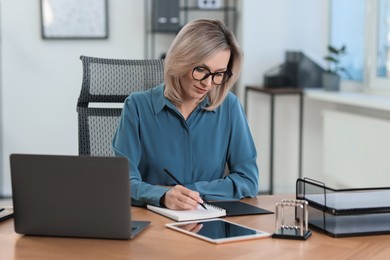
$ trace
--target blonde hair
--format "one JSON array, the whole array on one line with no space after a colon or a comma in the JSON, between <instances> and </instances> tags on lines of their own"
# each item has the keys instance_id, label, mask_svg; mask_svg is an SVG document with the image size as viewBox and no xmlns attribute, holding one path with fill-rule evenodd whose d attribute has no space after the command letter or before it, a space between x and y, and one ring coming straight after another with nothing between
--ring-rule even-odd
<instances>
[{"instance_id":1,"label":"blonde hair","mask_svg":"<svg viewBox=\"0 0 390 260\"><path fill-rule=\"evenodd\" d=\"M223 101L231 88L237 80L240 73L243 54L232 32L219 20L203 19L197 19L188 23L183 27L175 38L168 51L165 60L164 68L165 86L165 96L175 104L181 104L183 95L183 89L180 83L179 79L205 60L222 51L226 50L230 50L231 54L227 69L233 73L232 77L225 83L212 89L208 94L210 105L204 109L209 110L213 110L219 106Z\"/></svg>"}]
</instances>

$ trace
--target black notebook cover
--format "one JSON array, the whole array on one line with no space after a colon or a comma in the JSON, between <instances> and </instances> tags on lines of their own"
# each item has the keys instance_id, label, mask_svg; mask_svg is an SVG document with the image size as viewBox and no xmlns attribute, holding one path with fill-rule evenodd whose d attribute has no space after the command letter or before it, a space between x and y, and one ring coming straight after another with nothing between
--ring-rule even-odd
<instances>
[{"instance_id":1,"label":"black notebook cover","mask_svg":"<svg viewBox=\"0 0 390 260\"><path fill-rule=\"evenodd\" d=\"M245 203L244 203L240 201L216 201L207 203L224 209L226 210L227 217L228 216L236 216L246 215L267 214L272 214L273 212Z\"/></svg>"}]
</instances>

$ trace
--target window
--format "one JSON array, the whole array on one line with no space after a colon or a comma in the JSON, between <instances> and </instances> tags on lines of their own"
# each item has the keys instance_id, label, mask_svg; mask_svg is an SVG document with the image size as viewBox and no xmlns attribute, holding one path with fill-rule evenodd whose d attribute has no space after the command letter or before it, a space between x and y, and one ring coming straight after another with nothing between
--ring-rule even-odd
<instances>
[{"instance_id":1,"label":"window","mask_svg":"<svg viewBox=\"0 0 390 260\"><path fill-rule=\"evenodd\" d=\"M347 54L341 61L341 65L346 68L351 76L349 79L346 75L341 75L343 79L352 81L364 84L368 90L375 92L385 92L390 93L390 0L332 0L330 8L330 44L340 48L344 43L347 47Z\"/></svg>"},{"instance_id":2,"label":"window","mask_svg":"<svg viewBox=\"0 0 390 260\"><path fill-rule=\"evenodd\" d=\"M330 26L331 30L330 37L330 44L335 47L339 48L344 45L347 47L347 54L341 59L340 64L347 70L349 75L345 74L339 74L343 79L363 82L364 78L364 72L365 36L364 32L365 28L364 24L365 18L364 14L365 12L365 0L332 0L330 9L331 11Z\"/></svg>"},{"instance_id":3,"label":"window","mask_svg":"<svg viewBox=\"0 0 390 260\"><path fill-rule=\"evenodd\" d=\"M389 74L390 64L389 65L390 59L389 47L390 35L389 27L390 19L390 1L385 1L381 0L379 4L378 30L377 49L377 68L376 73L378 77L386 78Z\"/></svg>"},{"instance_id":4,"label":"window","mask_svg":"<svg viewBox=\"0 0 390 260\"><path fill-rule=\"evenodd\" d=\"M384 91L388 93L390 92L390 49L389 51L390 43L390 0L378 0L372 1L367 0L369 3L368 7L370 11L368 15L370 18L371 24L368 25L368 29L370 33L368 37L372 39L371 48L368 58L368 65L369 79L368 83L373 91Z\"/></svg>"}]
</instances>

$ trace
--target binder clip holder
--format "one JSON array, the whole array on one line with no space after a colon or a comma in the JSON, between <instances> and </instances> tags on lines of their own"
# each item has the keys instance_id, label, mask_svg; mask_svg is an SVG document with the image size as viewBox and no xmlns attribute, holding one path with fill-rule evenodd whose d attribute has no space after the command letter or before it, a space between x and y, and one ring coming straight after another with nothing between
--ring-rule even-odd
<instances>
[{"instance_id":1,"label":"binder clip holder","mask_svg":"<svg viewBox=\"0 0 390 260\"><path fill-rule=\"evenodd\" d=\"M279 203L276 203L276 214L275 233L271 236L274 238L295 239L298 240L307 240L312 234L310 230L308 230L308 212L307 208L308 202L304 200L283 200ZM288 224L285 218L285 210L289 208L295 208L295 220L292 222L295 224Z\"/></svg>"}]
</instances>

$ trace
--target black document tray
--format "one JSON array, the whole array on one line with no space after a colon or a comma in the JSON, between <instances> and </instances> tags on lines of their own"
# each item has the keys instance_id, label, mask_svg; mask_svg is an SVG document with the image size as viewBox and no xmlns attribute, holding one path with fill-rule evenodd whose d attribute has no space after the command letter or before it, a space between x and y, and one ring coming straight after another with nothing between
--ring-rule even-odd
<instances>
[{"instance_id":1,"label":"black document tray","mask_svg":"<svg viewBox=\"0 0 390 260\"><path fill-rule=\"evenodd\" d=\"M390 187L351 189L335 189L327 187L323 183L307 178L302 179L298 179L296 185L296 198L308 201L309 225L313 228L321 230L333 237L340 237L366 235L390 234Z\"/></svg>"}]
</instances>

